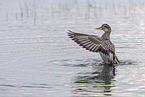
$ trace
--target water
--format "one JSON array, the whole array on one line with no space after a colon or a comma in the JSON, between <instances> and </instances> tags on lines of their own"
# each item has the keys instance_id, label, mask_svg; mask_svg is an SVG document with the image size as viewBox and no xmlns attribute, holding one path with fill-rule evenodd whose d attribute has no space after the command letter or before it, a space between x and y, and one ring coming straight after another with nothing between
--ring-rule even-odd
<instances>
[{"instance_id":1,"label":"water","mask_svg":"<svg viewBox=\"0 0 145 97\"><path fill-rule=\"evenodd\" d=\"M144 58L145 49L145 0L123 0L119 1L115 0L53 0L2 0L0 3L0 96L3 97L70 97L91 97L98 96L127 97L144 97L145 93L145 76L144 72L145 68L145 56ZM116 45L116 54L123 63L115 66L105 65L100 64L102 61L99 54L90 52L85 50L69 39L66 33L68 29L79 32L90 34L103 35L102 31L96 31L94 27L100 27L104 23L108 23L112 27L111 40Z\"/></svg>"}]
</instances>

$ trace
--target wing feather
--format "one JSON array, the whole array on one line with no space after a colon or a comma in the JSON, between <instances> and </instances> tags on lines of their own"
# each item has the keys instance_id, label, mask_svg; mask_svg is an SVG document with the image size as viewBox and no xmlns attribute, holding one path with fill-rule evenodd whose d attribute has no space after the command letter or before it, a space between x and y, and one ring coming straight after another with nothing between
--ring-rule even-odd
<instances>
[{"instance_id":1,"label":"wing feather","mask_svg":"<svg viewBox=\"0 0 145 97\"><path fill-rule=\"evenodd\" d=\"M69 30L68 35L73 40L78 44L84 48L85 48L90 51L95 52L100 52L106 55L110 54L109 53L109 49L110 49L108 45L107 46L108 43L103 40L103 39L99 37L94 35L90 35L78 33L73 32Z\"/></svg>"}]
</instances>

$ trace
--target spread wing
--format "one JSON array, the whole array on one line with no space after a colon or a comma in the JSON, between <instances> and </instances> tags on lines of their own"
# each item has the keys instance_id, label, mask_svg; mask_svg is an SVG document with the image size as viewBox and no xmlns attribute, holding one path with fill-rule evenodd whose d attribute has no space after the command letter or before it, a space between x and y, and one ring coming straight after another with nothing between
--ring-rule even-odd
<instances>
[{"instance_id":1,"label":"spread wing","mask_svg":"<svg viewBox=\"0 0 145 97\"><path fill-rule=\"evenodd\" d=\"M110 44L111 42L110 41L106 41L99 37L94 35L90 35L78 33L73 32L69 30L68 35L68 37L69 35L71 39L72 37L72 41L73 40L78 44L84 48L85 48L90 51L95 52L100 52L106 55L109 55L110 51L113 52L115 52L114 46L113 48L110 48ZM108 44L109 42L109 46Z\"/></svg>"}]
</instances>

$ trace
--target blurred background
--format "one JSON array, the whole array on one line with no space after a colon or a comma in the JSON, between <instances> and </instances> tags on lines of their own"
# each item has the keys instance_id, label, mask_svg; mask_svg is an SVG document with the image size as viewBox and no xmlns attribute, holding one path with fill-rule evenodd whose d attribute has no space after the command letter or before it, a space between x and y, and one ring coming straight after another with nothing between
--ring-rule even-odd
<instances>
[{"instance_id":1,"label":"blurred background","mask_svg":"<svg viewBox=\"0 0 145 97\"><path fill-rule=\"evenodd\" d=\"M101 96L124 97L144 97L145 93L145 76L144 72L145 68L145 59L144 55L145 51L145 0L111 0L0 0L0 96L3 97L64 97L81 97L83 96L88 97ZM102 61L99 54L90 52L80 47L70 39L67 37L67 31L70 30L82 33L101 36L104 33L101 31L97 31L93 28L98 27L105 23L110 25L112 29L111 40L116 45L116 54L123 64L115 65L116 66L100 65Z\"/></svg>"}]
</instances>

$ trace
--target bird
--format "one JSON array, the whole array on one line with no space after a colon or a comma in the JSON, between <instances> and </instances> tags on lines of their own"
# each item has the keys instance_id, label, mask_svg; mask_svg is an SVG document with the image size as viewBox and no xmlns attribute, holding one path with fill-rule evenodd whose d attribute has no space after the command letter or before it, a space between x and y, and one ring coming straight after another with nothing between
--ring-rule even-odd
<instances>
[{"instance_id":1,"label":"bird","mask_svg":"<svg viewBox=\"0 0 145 97\"><path fill-rule=\"evenodd\" d=\"M102 59L103 59L103 63L108 64L116 64L120 63L120 62L115 53L115 45L111 42L110 37L111 31L111 27L107 24L103 24L101 27L97 28L94 29L99 30L103 30L105 33L100 37L96 35L92 35L84 34L76 32L74 32L70 30L68 30L68 33L67 31L69 38L70 38L75 42L84 48L87 48L85 49L90 51L99 53Z\"/></svg>"}]
</instances>

